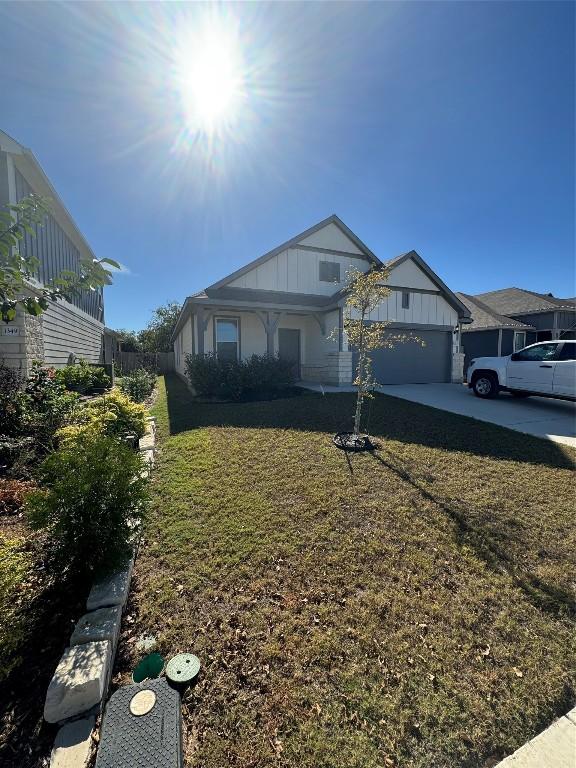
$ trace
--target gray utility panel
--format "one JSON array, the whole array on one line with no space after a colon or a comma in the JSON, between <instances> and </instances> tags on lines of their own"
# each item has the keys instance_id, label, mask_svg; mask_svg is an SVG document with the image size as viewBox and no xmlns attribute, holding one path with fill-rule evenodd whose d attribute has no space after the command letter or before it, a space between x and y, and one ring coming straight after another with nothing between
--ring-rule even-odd
<instances>
[{"instance_id":1,"label":"gray utility panel","mask_svg":"<svg viewBox=\"0 0 576 768\"><path fill-rule=\"evenodd\" d=\"M417 337L426 343L424 347L413 341L397 343L393 349L382 349L371 351L373 374L379 384L439 383L451 381L452 331L436 330L420 330L407 328L399 330L391 330L389 335L402 334L409 334ZM356 370L357 352L353 356L354 371Z\"/></svg>"}]
</instances>

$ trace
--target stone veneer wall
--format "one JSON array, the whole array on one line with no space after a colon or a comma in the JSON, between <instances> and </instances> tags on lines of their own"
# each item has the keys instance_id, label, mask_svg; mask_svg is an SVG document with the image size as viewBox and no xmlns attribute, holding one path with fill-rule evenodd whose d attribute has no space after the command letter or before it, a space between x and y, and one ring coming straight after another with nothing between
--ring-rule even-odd
<instances>
[{"instance_id":1,"label":"stone veneer wall","mask_svg":"<svg viewBox=\"0 0 576 768\"><path fill-rule=\"evenodd\" d=\"M337 386L350 385L353 377L352 364L352 352L347 351L339 352L335 351L326 353L323 358L316 363L302 365L302 379L306 381L312 381Z\"/></svg>"},{"instance_id":2,"label":"stone veneer wall","mask_svg":"<svg viewBox=\"0 0 576 768\"><path fill-rule=\"evenodd\" d=\"M0 323L0 361L9 367L20 369L24 375L28 374L34 360L43 361L44 353L42 317L34 317L24 312L22 308L18 307L16 318L11 323Z\"/></svg>"},{"instance_id":3,"label":"stone veneer wall","mask_svg":"<svg viewBox=\"0 0 576 768\"><path fill-rule=\"evenodd\" d=\"M452 383L462 383L464 379L464 364L465 354L462 352L454 352L452 358L452 366L451 379Z\"/></svg>"}]
</instances>

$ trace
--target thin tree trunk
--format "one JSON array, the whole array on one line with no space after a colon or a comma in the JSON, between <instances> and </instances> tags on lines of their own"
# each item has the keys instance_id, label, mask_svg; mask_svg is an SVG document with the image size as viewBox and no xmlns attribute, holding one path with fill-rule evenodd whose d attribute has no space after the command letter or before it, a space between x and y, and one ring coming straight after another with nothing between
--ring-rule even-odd
<instances>
[{"instance_id":1,"label":"thin tree trunk","mask_svg":"<svg viewBox=\"0 0 576 768\"><path fill-rule=\"evenodd\" d=\"M365 311L363 308L361 317L359 353L358 374L358 390L354 423L353 434L354 438L357 438L359 433L360 427L364 385L364 365L365 361L364 338L364 325Z\"/></svg>"}]
</instances>

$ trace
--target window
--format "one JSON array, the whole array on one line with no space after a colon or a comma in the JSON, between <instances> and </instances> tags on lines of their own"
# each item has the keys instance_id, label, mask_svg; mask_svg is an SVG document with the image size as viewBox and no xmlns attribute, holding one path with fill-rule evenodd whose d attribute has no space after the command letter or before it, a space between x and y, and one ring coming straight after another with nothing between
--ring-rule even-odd
<instances>
[{"instance_id":1,"label":"window","mask_svg":"<svg viewBox=\"0 0 576 768\"><path fill-rule=\"evenodd\" d=\"M402 295L402 309L408 309L410 305L410 293L403 290Z\"/></svg>"},{"instance_id":2,"label":"window","mask_svg":"<svg viewBox=\"0 0 576 768\"><path fill-rule=\"evenodd\" d=\"M513 351L515 352L521 349L526 346L526 336L525 332L519 332L515 331L514 334L514 340Z\"/></svg>"},{"instance_id":3,"label":"window","mask_svg":"<svg viewBox=\"0 0 576 768\"><path fill-rule=\"evenodd\" d=\"M340 283L340 264L326 261L320 261L319 266L319 280L325 282Z\"/></svg>"},{"instance_id":4,"label":"window","mask_svg":"<svg viewBox=\"0 0 576 768\"><path fill-rule=\"evenodd\" d=\"M518 361L537 361L550 360L554 358L558 347L558 344L539 344L525 349L514 354L513 360Z\"/></svg>"},{"instance_id":5,"label":"window","mask_svg":"<svg viewBox=\"0 0 576 768\"><path fill-rule=\"evenodd\" d=\"M239 343L238 320L229 318L216 319L216 327L215 331L216 341L216 351L217 357L221 360L239 360Z\"/></svg>"},{"instance_id":6,"label":"window","mask_svg":"<svg viewBox=\"0 0 576 768\"><path fill-rule=\"evenodd\" d=\"M560 352L558 359L565 361L572 361L576 360L576 342L565 342Z\"/></svg>"}]
</instances>

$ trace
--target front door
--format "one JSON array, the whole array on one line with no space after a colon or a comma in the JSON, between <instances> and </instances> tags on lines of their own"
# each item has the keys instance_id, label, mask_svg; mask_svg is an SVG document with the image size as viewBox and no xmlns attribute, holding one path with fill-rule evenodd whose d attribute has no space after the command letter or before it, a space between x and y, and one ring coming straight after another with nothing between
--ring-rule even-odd
<instances>
[{"instance_id":1,"label":"front door","mask_svg":"<svg viewBox=\"0 0 576 768\"><path fill-rule=\"evenodd\" d=\"M278 351L280 359L288 361L293 363L293 370L296 380L300 379L300 329L278 328Z\"/></svg>"}]
</instances>

